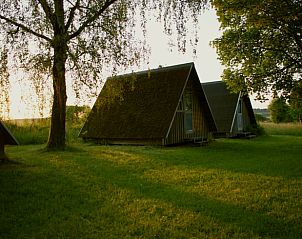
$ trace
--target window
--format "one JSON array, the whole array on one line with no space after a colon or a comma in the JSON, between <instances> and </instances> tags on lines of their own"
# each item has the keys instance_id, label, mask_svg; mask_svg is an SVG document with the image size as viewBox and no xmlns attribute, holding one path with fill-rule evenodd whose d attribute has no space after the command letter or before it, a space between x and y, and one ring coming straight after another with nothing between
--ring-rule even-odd
<instances>
[{"instance_id":1,"label":"window","mask_svg":"<svg viewBox=\"0 0 302 239\"><path fill-rule=\"evenodd\" d=\"M192 111L192 92L185 92L184 99L184 110L187 111Z\"/></svg>"},{"instance_id":2,"label":"window","mask_svg":"<svg viewBox=\"0 0 302 239\"><path fill-rule=\"evenodd\" d=\"M242 113L242 100L240 99L238 103L238 113Z\"/></svg>"},{"instance_id":3,"label":"window","mask_svg":"<svg viewBox=\"0 0 302 239\"><path fill-rule=\"evenodd\" d=\"M240 99L238 103L238 108L237 113L238 111L237 116L237 123L238 131L242 131L243 129L243 123L242 108L242 100Z\"/></svg>"},{"instance_id":4,"label":"window","mask_svg":"<svg viewBox=\"0 0 302 239\"><path fill-rule=\"evenodd\" d=\"M185 112L185 125L184 123L186 133L191 132L193 129L192 116L192 112Z\"/></svg>"},{"instance_id":5,"label":"window","mask_svg":"<svg viewBox=\"0 0 302 239\"><path fill-rule=\"evenodd\" d=\"M192 109L193 108L192 101L192 91L189 89L187 89L184 94L184 113L185 111L184 118L184 124L185 132L188 133L192 132L193 128L193 124Z\"/></svg>"}]
</instances>

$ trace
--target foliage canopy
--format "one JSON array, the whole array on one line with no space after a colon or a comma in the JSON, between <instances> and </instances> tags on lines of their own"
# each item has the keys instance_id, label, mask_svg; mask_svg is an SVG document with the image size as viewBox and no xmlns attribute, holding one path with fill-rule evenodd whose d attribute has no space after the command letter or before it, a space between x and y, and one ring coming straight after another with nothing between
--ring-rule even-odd
<instances>
[{"instance_id":1,"label":"foliage canopy","mask_svg":"<svg viewBox=\"0 0 302 239\"><path fill-rule=\"evenodd\" d=\"M302 123L302 80L300 80L297 85L292 91L290 95L289 102L290 107L292 111L292 115L294 119L301 123Z\"/></svg>"},{"instance_id":2,"label":"foliage canopy","mask_svg":"<svg viewBox=\"0 0 302 239\"><path fill-rule=\"evenodd\" d=\"M301 79L302 65L302 1L292 0L235 0L231 1L217 0L211 1L217 12L223 33L221 37L214 40L213 44L216 48L221 61L226 67L223 74L223 78L233 90L237 91L244 90L251 92L257 93L259 99L264 99L266 93L278 93L286 96L295 86L298 79Z\"/></svg>"},{"instance_id":3,"label":"foliage canopy","mask_svg":"<svg viewBox=\"0 0 302 239\"><path fill-rule=\"evenodd\" d=\"M273 99L269 106L269 109L272 122L276 123L287 122L291 121L290 112L290 108L287 104L285 98L281 97L278 97Z\"/></svg>"}]
</instances>

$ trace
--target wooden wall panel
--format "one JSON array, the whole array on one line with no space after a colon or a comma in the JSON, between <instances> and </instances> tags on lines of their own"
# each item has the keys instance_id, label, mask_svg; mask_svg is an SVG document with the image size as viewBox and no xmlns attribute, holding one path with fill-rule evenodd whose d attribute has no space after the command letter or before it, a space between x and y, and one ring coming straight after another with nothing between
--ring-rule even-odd
<instances>
[{"instance_id":1,"label":"wooden wall panel","mask_svg":"<svg viewBox=\"0 0 302 239\"><path fill-rule=\"evenodd\" d=\"M167 139L166 140L165 144L169 145L170 144L174 144L183 143L184 141L184 113L182 112L176 112L176 114L169 134Z\"/></svg>"}]
</instances>

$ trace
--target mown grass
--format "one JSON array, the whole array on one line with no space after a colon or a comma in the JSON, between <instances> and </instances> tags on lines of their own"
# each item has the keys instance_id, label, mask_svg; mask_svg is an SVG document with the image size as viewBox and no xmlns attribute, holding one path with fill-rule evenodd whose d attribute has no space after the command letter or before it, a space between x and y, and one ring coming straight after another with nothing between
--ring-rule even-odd
<instances>
[{"instance_id":1,"label":"mown grass","mask_svg":"<svg viewBox=\"0 0 302 239\"><path fill-rule=\"evenodd\" d=\"M74 144L64 152L46 152L43 145L8 147L7 151L12 161L0 164L0 180L1 184L0 195L0 238L302 238L302 164L301 160L302 148L302 134L300 135L269 135L250 140L223 139L217 140L208 146L199 148L186 146L165 148L155 147L111 146L98 146L90 144Z\"/></svg>"}]
</instances>

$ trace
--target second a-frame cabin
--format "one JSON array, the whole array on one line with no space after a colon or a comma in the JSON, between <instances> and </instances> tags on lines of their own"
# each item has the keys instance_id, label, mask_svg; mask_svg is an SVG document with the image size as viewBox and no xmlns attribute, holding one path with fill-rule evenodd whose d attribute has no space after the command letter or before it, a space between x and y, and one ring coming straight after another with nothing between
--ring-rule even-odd
<instances>
[{"instance_id":1,"label":"second a-frame cabin","mask_svg":"<svg viewBox=\"0 0 302 239\"><path fill-rule=\"evenodd\" d=\"M3 160L7 158L5 154L5 153L4 149L5 145L18 145L18 141L16 139L12 134L8 128L0 121L0 160Z\"/></svg>"},{"instance_id":2,"label":"second a-frame cabin","mask_svg":"<svg viewBox=\"0 0 302 239\"><path fill-rule=\"evenodd\" d=\"M249 97L241 92L237 93L231 93L227 88L225 82L221 81L216 81L212 82L203 83L202 85L208 101L216 124L217 130L214 135L220 136L224 136L231 137L243 134L248 131L250 127L255 127L257 124Z\"/></svg>"},{"instance_id":3,"label":"second a-frame cabin","mask_svg":"<svg viewBox=\"0 0 302 239\"><path fill-rule=\"evenodd\" d=\"M207 101L196 71L193 63L179 65L112 77L108 78L100 94L93 107L91 112L80 133L80 136L85 139L93 139L101 143L109 144L168 145L180 144L189 141L199 140L203 141L211 138L211 132L216 131L216 127Z\"/></svg>"}]
</instances>

